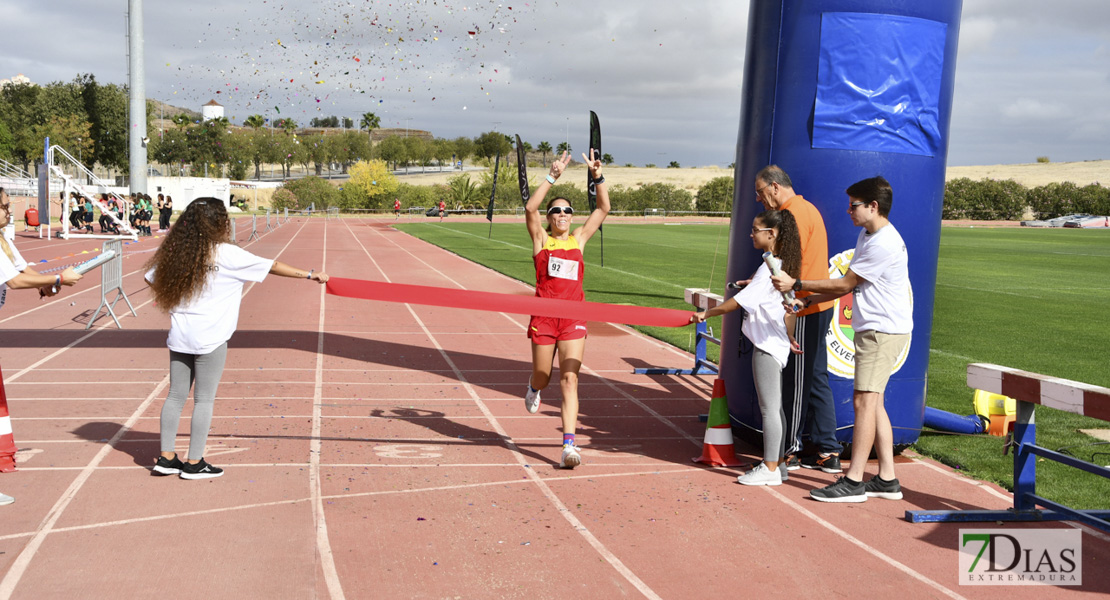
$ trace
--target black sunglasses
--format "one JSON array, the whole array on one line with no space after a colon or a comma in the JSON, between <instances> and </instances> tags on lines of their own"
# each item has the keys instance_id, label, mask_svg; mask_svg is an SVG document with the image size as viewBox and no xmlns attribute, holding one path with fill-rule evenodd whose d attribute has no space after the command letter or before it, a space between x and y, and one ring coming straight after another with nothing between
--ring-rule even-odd
<instances>
[{"instance_id":1,"label":"black sunglasses","mask_svg":"<svg viewBox=\"0 0 1110 600\"><path fill-rule=\"evenodd\" d=\"M574 211L573 207L569 206L553 206L549 208L547 213L548 215L557 214L563 214L572 215Z\"/></svg>"}]
</instances>

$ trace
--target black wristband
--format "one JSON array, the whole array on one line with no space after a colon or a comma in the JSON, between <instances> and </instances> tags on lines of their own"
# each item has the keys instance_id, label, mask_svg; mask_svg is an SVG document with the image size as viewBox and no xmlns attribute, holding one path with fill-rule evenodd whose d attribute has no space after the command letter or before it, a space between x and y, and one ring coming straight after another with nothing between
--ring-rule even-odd
<instances>
[{"instance_id":1,"label":"black wristband","mask_svg":"<svg viewBox=\"0 0 1110 600\"><path fill-rule=\"evenodd\" d=\"M603 174L600 178L594 180L594 185L600 184L605 182L605 178Z\"/></svg>"}]
</instances>

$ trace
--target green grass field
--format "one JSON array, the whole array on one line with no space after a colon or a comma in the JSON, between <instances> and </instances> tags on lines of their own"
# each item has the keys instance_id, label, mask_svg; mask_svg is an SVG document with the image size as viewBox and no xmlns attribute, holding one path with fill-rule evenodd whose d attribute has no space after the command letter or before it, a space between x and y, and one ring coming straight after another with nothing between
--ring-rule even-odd
<instances>
[{"instance_id":1,"label":"green grass field","mask_svg":"<svg viewBox=\"0 0 1110 600\"><path fill-rule=\"evenodd\" d=\"M988 362L1110 387L1110 317L1105 294L1110 291L1110 232L1093 230L991 229L946 228L942 230L928 380L927 405L960 414L971 414L972 391L966 385L966 365L972 362ZM585 288L587 300L691 310L682 297L686 287L711 287L716 294L722 291L727 260L728 232L725 224L679 225L606 224L605 229L605 268L600 267L600 238L594 238L587 250ZM523 224L494 224L490 240L488 223L427 223L398 225L399 229L529 284L535 283L529 241ZM925 430L914 449L976 477L1011 487L1013 458L1002 455L1002 437L954 435ZM1097 440L1078 431L1082 429L1110 429L1109 423L1041 407L1037 411L1038 444L1104 465L1110 464L1110 445L1093 445ZM1110 509L1110 485L1107 480L1050 462L1038 464L1038 494L1072 507ZM691 351L692 328L639 328L649 334ZM711 359L716 360L716 348L711 346Z\"/></svg>"}]
</instances>

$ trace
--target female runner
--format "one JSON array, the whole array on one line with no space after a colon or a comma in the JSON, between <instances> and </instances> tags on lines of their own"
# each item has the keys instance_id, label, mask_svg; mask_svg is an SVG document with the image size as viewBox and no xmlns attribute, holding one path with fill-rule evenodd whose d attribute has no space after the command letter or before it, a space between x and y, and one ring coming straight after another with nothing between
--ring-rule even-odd
<instances>
[{"instance_id":1,"label":"female runner","mask_svg":"<svg viewBox=\"0 0 1110 600\"><path fill-rule=\"evenodd\" d=\"M546 203L546 230L539 209L545 197L570 162L569 152L563 152L562 156L553 161L550 172L525 207L526 224L533 243L533 257L536 270L536 297L584 301L583 282L584 268L583 249L594 233L600 228L611 208L599 157L582 155L597 189L597 205L582 226L570 232L573 209L566 198L556 197ZM561 413L563 430L563 443L559 468L574 468L582 462L575 440L578 411L578 376L583 357L587 332L586 321L532 316L527 335L531 339L533 367L525 397L526 410L536 413L540 404L540 392L549 382L556 352L558 352L562 401Z\"/></svg>"}]
</instances>

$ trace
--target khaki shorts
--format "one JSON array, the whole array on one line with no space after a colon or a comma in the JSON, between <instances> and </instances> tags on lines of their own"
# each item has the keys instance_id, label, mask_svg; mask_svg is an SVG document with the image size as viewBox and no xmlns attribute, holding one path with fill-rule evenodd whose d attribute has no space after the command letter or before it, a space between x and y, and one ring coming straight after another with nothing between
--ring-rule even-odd
<instances>
[{"instance_id":1,"label":"khaki shorts","mask_svg":"<svg viewBox=\"0 0 1110 600\"><path fill-rule=\"evenodd\" d=\"M854 340L855 348L855 366L854 389L859 391L883 393L899 356L909 342L910 334L888 334L875 331L855 332Z\"/></svg>"}]
</instances>

